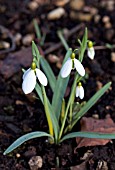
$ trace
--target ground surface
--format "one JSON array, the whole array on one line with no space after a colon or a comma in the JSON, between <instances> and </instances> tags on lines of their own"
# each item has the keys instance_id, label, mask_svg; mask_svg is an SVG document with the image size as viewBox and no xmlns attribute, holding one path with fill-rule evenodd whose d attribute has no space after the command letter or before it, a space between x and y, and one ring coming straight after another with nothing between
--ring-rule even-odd
<instances>
[{"instance_id":1,"label":"ground surface","mask_svg":"<svg viewBox=\"0 0 115 170\"><path fill-rule=\"evenodd\" d=\"M43 160L43 165L41 169L45 170L56 169L56 159L59 158L59 164L60 170L66 169L79 170L97 170L104 169L115 170L115 144L114 140L103 146L93 146L87 147L85 146L76 150L77 144L75 140L76 139L68 140L59 146L49 145L44 138L29 141L7 156L3 156L3 151L16 139L23 134L37 130L47 130L47 125L42 104L33 98L34 93L27 96L24 95L21 88L22 78L22 74L21 67L28 67L31 62L31 40L34 39L38 43L33 25L33 19L36 18L42 30L46 35L46 39L42 49L45 56L49 61L56 76L59 71L61 61L66 51L63 47L59 45L59 39L56 33L57 30L64 28L68 29L70 31L75 28L76 32L66 39L68 43L72 48L76 48L76 39L82 37L86 25L89 30L89 38L95 42L96 50L96 56L94 61L92 61L86 57L83 63L89 75L89 78L84 86L86 91L85 96L85 100L88 100L101 86L112 80L112 84L111 88L87 114L86 117L92 117L92 115L96 115L100 119L104 119L108 113L115 123L115 96L114 92L115 88L115 55L114 48L109 49L105 47L107 43L114 46L115 42L115 7L114 0L107 1L105 0L97 1L99 0L90 1L92 0L82 1L77 0L77 11L70 3L64 4L65 13L59 20L48 20L47 17L48 12L58 7L57 6L59 1L53 1L43 0L45 1L36 0L38 7L35 9L31 9L29 5L31 1L27 0L21 1L15 1L1 0L0 3L0 75L0 170L28 170L29 168L28 162L31 157L37 155L41 156ZM58 56L60 62L57 64L53 63L49 56L51 54ZM85 153L91 153L87 159L82 159ZM29 41L27 37L26 44L23 39L28 35L31 37ZM48 94L51 98L51 92L49 88ZM26 52L23 51L25 46L27 48ZM71 83L67 90L69 91L71 87ZM75 128L80 128L80 123ZM3 41L6 42L6 46L3 45ZM54 48L57 44L60 46ZM65 96L68 97L68 92ZM64 2L64 0L60 2Z\"/></svg>"}]
</instances>

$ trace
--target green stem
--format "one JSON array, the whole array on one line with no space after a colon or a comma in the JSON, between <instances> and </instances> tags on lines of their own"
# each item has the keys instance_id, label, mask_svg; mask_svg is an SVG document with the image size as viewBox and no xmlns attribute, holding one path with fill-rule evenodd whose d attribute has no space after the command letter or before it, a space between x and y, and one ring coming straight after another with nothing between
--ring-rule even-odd
<instances>
[{"instance_id":1,"label":"green stem","mask_svg":"<svg viewBox=\"0 0 115 170\"><path fill-rule=\"evenodd\" d=\"M69 47L66 40L65 39L62 33L62 31L57 31L57 34L61 41L66 50L70 49L69 48Z\"/></svg>"},{"instance_id":2,"label":"green stem","mask_svg":"<svg viewBox=\"0 0 115 170\"><path fill-rule=\"evenodd\" d=\"M75 94L76 83L78 78L78 74L77 73L73 84L71 93L69 99L66 110L65 114L62 125L60 131L59 136L59 140L60 140L63 133L64 128L67 117L68 112L71 102L72 100L73 102L73 97Z\"/></svg>"}]
</instances>

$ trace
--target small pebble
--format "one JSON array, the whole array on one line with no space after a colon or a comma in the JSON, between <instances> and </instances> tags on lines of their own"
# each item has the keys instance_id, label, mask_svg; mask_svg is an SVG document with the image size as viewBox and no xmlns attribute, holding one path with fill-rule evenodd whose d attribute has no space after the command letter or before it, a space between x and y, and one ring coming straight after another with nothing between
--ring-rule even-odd
<instances>
[{"instance_id":1,"label":"small pebble","mask_svg":"<svg viewBox=\"0 0 115 170\"><path fill-rule=\"evenodd\" d=\"M93 16L97 14L98 14L98 9L93 7L92 7L90 11Z\"/></svg>"},{"instance_id":2,"label":"small pebble","mask_svg":"<svg viewBox=\"0 0 115 170\"><path fill-rule=\"evenodd\" d=\"M17 33L14 38L15 43L18 45L20 45L20 42L22 38L22 35L19 33Z\"/></svg>"},{"instance_id":3,"label":"small pebble","mask_svg":"<svg viewBox=\"0 0 115 170\"><path fill-rule=\"evenodd\" d=\"M29 2L28 6L31 11L35 11L39 6L39 5L36 1L33 1Z\"/></svg>"},{"instance_id":4,"label":"small pebble","mask_svg":"<svg viewBox=\"0 0 115 170\"><path fill-rule=\"evenodd\" d=\"M114 10L114 6L115 2L114 0L111 0L107 1L107 6L106 7L108 11L113 11Z\"/></svg>"},{"instance_id":5,"label":"small pebble","mask_svg":"<svg viewBox=\"0 0 115 170\"><path fill-rule=\"evenodd\" d=\"M56 9L55 9L50 12L49 12L47 16L48 20L56 20L62 17L65 13L65 12L64 8L60 7Z\"/></svg>"},{"instance_id":6,"label":"small pebble","mask_svg":"<svg viewBox=\"0 0 115 170\"><path fill-rule=\"evenodd\" d=\"M20 158L21 156L18 152L16 155L17 158Z\"/></svg>"},{"instance_id":7,"label":"small pebble","mask_svg":"<svg viewBox=\"0 0 115 170\"><path fill-rule=\"evenodd\" d=\"M84 0L71 0L70 3L70 7L74 10L82 10L85 4Z\"/></svg>"},{"instance_id":8,"label":"small pebble","mask_svg":"<svg viewBox=\"0 0 115 170\"><path fill-rule=\"evenodd\" d=\"M56 55L50 54L48 56L48 61L51 63L56 63L60 60L59 59Z\"/></svg>"},{"instance_id":9,"label":"small pebble","mask_svg":"<svg viewBox=\"0 0 115 170\"><path fill-rule=\"evenodd\" d=\"M29 161L28 163L30 167L31 170L38 170L38 168L41 168L43 164L43 161L41 157L39 156L33 156Z\"/></svg>"},{"instance_id":10,"label":"small pebble","mask_svg":"<svg viewBox=\"0 0 115 170\"><path fill-rule=\"evenodd\" d=\"M61 69L62 65L60 62L57 62L56 65L57 68Z\"/></svg>"},{"instance_id":11,"label":"small pebble","mask_svg":"<svg viewBox=\"0 0 115 170\"><path fill-rule=\"evenodd\" d=\"M96 82L97 86L97 89L100 90L102 88L103 84L99 81Z\"/></svg>"},{"instance_id":12,"label":"small pebble","mask_svg":"<svg viewBox=\"0 0 115 170\"><path fill-rule=\"evenodd\" d=\"M112 52L111 55L111 61L114 62L115 62L115 52Z\"/></svg>"},{"instance_id":13,"label":"small pebble","mask_svg":"<svg viewBox=\"0 0 115 170\"><path fill-rule=\"evenodd\" d=\"M0 49L6 49L10 48L10 43L5 41L0 41Z\"/></svg>"},{"instance_id":14,"label":"small pebble","mask_svg":"<svg viewBox=\"0 0 115 170\"><path fill-rule=\"evenodd\" d=\"M24 36L22 41L23 45L28 46L29 46L34 38L34 34L28 34Z\"/></svg>"},{"instance_id":15,"label":"small pebble","mask_svg":"<svg viewBox=\"0 0 115 170\"><path fill-rule=\"evenodd\" d=\"M80 12L79 13L75 11L71 11L70 14L70 18L72 19L76 19L77 20L90 22L92 18L92 14L90 13L86 13L88 14Z\"/></svg>"},{"instance_id":16,"label":"small pebble","mask_svg":"<svg viewBox=\"0 0 115 170\"><path fill-rule=\"evenodd\" d=\"M92 117L96 119L99 119L99 115L97 114L93 114Z\"/></svg>"},{"instance_id":17,"label":"small pebble","mask_svg":"<svg viewBox=\"0 0 115 170\"><path fill-rule=\"evenodd\" d=\"M54 3L56 6L60 6L61 7L67 4L70 0L58 0L54 1Z\"/></svg>"},{"instance_id":18,"label":"small pebble","mask_svg":"<svg viewBox=\"0 0 115 170\"><path fill-rule=\"evenodd\" d=\"M102 17L98 14L94 16L94 19L95 23L99 23L99 22L101 18Z\"/></svg>"},{"instance_id":19,"label":"small pebble","mask_svg":"<svg viewBox=\"0 0 115 170\"><path fill-rule=\"evenodd\" d=\"M104 16L102 19L103 23L107 23L111 21L110 20L109 16Z\"/></svg>"},{"instance_id":20,"label":"small pebble","mask_svg":"<svg viewBox=\"0 0 115 170\"><path fill-rule=\"evenodd\" d=\"M112 28L112 24L110 22L106 22L108 23L105 23L105 28L108 29Z\"/></svg>"},{"instance_id":21,"label":"small pebble","mask_svg":"<svg viewBox=\"0 0 115 170\"><path fill-rule=\"evenodd\" d=\"M18 105L24 105L24 102L20 100L16 100L15 104Z\"/></svg>"}]
</instances>

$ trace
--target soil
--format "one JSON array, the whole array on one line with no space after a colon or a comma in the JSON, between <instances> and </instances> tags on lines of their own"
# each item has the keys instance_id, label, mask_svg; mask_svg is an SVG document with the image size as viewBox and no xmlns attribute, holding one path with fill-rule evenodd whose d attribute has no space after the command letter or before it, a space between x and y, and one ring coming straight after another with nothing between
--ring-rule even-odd
<instances>
[{"instance_id":1,"label":"soil","mask_svg":"<svg viewBox=\"0 0 115 170\"><path fill-rule=\"evenodd\" d=\"M55 54L61 61L66 51L63 46L49 52L45 52L51 47L61 42L60 41L57 35L57 30L65 28L70 30L83 23L83 28L70 36L67 40L68 44L74 49L76 46L76 38L82 38L85 26L87 26L89 31L89 38L96 43L97 49L95 59L96 60L92 61L86 57L83 62L89 76L89 77L84 84L85 91L85 100L87 100L103 85L110 81L112 82L111 89L90 109L86 115L86 117L92 117L92 115L98 115L100 119L104 119L109 113L114 123L115 121L115 67L115 57L114 48L106 48L106 43L113 45L115 44L115 4L111 7L110 3L115 1L109 2L105 0L98 1L98 0L93 1L89 0L85 1L83 8L77 11L77 15L82 12L86 14L91 12L91 8L97 10L90 19L72 18L70 16L71 9L70 2L63 6L66 12L66 14L59 19L55 20L48 20L47 17L48 12L56 8L56 1L52 1L46 0L42 1L38 0L39 5L37 9L31 10L27 5L32 1L28 0L20 1L11 0L13 1L3 0L5 1L0 0L0 24L3 30L7 29L8 32L4 39L3 32L0 32L1 41L5 41L9 44L9 48L0 48L0 61L4 63L0 70L0 170L29 170L30 168L28 162L32 156L38 155L42 157L43 163L41 170L52 170L56 169L65 170L74 169L78 170L78 164L81 170L98 170L102 169L115 170L115 141L113 140L104 146L93 146L80 148L75 151L77 144L75 139L68 140L57 146L55 145L50 145L45 138L40 138L28 141L10 154L6 156L3 155L4 150L14 141L20 136L29 132L38 130L45 131L48 129L43 107L41 103L32 96L37 94L33 93L29 95L24 95L21 88L22 78L22 72L20 67L15 70L8 68L11 70L12 74L6 76L6 72L1 70L4 68L5 62L3 62L9 55L21 50L26 46L26 48L32 47L30 42L26 45L23 44L23 40L26 35L34 34L34 39L36 43L40 43L36 37L32 21L35 17L42 30L46 35L45 43L42 47L43 53L47 53L44 58L48 59L49 54ZM56 76L59 71L59 67L55 64L50 63ZM82 159L85 153L89 152L92 153L88 158L84 160ZM20 33L22 37L17 43L15 39L17 33ZM109 19L109 27L105 22L104 18L106 15ZM80 121L73 130L80 130ZM49 97L51 97L52 93L50 89L47 90ZM69 90L71 87L71 81L68 88ZM66 98L68 98L68 92L66 92ZM20 64L20 59L18 57L19 62ZM29 65L25 67L29 67Z\"/></svg>"}]
</instances>

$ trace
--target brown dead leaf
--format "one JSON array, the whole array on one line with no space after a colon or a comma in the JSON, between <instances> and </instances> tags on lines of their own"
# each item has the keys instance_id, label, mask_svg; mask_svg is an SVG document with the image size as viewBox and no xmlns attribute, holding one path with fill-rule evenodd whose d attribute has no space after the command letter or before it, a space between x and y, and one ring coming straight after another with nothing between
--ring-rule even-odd
<instances>
[{"instance_id":1,"label":"brown dead leaf","mask_svg":"<svg viewBox=\"0 0 115 170\"><path fill-rule=\"evenodd\" d=\"M4 77L6 79L10 78L12 76L23 68L31 67L30 66L30 65L32 61L32 51L31 47L27 47L29 48L25 48L17 52L12 53L7 56L3 61L0 61L0 75L1 73ZM43 53L42 49L38 47L41 55L43 55Z\"/></svg>"},{"instance_id":2,"label":"brown dead leaf","mask_svg":"<svg viewBox=\"0 0 115 170\"><path fill-rule=\"evenodd\" d=\"M79 165L71 167L69 168L72 170L87 170L86 163L86 161L85 161Z\"/></svg>"},{"instance_id":3,"label":"brown dead leaf","mask_svg":"<svg viewBox=\"0 0 115 170\"><path fill-rule=\"evenodd\" d=\"M95 119L91 117L88 118L84 117L82 118L80 124L81 122L81 131L95 132L104 133L111 133L115 132L115 124L112 119L111 119L109 115L108 114L106 118L101 120ZM104 145L111 141L110 139L94 139L88 138L78 137L77 136L76 141L78 145L75 149L75 153L76 151L76 149L84 146L86 147L88 146L103 145Z\"/></svg>"},{"instance_id":4,"label":"brown dead leaf","mask_svg":"<svg viewBox=\"0 0 115 170\"><path fill-rule=\"evenodd\" d=\"M25 48L17 52L12 53L7 56L3 61L0 61L0 74L2 74L6 79L11 77L12 76L24 67L26 67L30 66L32 59L31 47L27 48Z\"/></svg>"}]
</instances>

